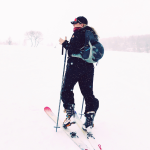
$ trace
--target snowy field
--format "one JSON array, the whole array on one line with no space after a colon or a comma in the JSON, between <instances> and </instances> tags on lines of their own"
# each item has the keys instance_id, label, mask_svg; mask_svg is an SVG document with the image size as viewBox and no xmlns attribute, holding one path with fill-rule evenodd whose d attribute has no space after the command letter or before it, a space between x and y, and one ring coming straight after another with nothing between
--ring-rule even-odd
<instances>
[{"instance_id":1,"label":"snowy field","mask_svg":"<svg viewBox=\"0 0 150 150\"><path fill-rule=\"evenodd\" d=\"M51 107L53 111L57 116L60 96L64 58L61 54L61 45L57 48L32 48L0 46L0 150L70 150L80 150L67 136L60 128L56 134L55 125L44 111L44 107L47 106ZM150 150L150 70L150 54L144 53L120 52L106 51L104 57L99 62L98 66L95 67L94 88L94 96L99 99L100 105L99 109L95 118L93 131L95 136L101 145L103 150ZM78 113L80 113L83 99L78 84L74 87L75 100L76 104L75 108ZM65 115L63 112L62 102L61 104L60 120L64 120Z\"/></svg>"}]
</instances>

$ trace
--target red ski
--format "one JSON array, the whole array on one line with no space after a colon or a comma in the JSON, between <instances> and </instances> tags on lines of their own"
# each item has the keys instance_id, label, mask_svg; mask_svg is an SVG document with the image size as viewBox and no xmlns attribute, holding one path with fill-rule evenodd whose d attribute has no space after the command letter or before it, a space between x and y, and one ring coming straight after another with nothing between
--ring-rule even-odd
<instances>
[{"instance_id":1,"label":"red ski","mask_svg":"<svg viewBox=\"0 0 150 150\"><path fill-rule=\"evenodd\" d=\"M63 122L59 120L58 125L62 130L63 128L63 130L74 143L82 150L91 150L81 139L77 134L76 132L72 132L69 128L65 129L62 125L63 125ZM56 116L49 107L45 107L44 110L49 117L56 123L57 123L57 117Z\"/></svg>"}]
</instances>

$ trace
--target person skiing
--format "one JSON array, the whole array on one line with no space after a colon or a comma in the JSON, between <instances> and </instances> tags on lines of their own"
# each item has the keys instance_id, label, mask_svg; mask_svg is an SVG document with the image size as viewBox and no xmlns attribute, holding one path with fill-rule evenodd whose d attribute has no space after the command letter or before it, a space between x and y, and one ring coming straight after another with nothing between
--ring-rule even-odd
<instances>
[{"instance_id":1,"label":"person skiing","mask_svg":"<svg viewBox=\"0 0 150 150\"><path fill-rule=\"evenodd\" d=\"M70 23L73 24L74 29L73 30L74 32L70 40L70 42L67 41L67 37L65 37L65 40L61 38L59 40L59 44L61 44L68 52L68 57L66 71L62 88L61 94L61 98L63 102L63 106L65 110L66 114L66 118L64 122L63 121L63 126L66 127L71 125L73 116L74 116L74 107L75 109L74 96L73 89L76 83L78 82L82 94L85 100L86 105L84 114L86 119L85 118L85 122L82 126L83 130L89 131L93 127L93 123L95 115L99 107L99 101L93 94L93 83L94 71L94 67L93 63L89 63L80 58L74 56L77 54L80 54L84 49L85 46L88 46L88 43L84 42L91 37L85 36L87 31L91 33L94 37L94 41L98 41L98 36L94 28L88 26L88 21L84 16L80 16L76 18L74 18L76 19Z\"/></svg>"}]
</instances>

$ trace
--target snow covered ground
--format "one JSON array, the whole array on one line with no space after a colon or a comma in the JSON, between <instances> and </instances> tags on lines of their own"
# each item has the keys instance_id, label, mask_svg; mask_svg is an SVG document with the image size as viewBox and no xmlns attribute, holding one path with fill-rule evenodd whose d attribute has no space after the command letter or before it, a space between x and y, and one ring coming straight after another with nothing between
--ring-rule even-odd
<instances>
[{"instance_id":1,"label":"snow covered ground","mask_svg":"<svg viewBox=\"0 0 150 150\"><path fill-rule=\"evenodd\" d=\"M55 125L44 112L44 107L47 106L51 107L54 113L58 114L58 108L60 96L64 58L61 54L61 45L57 48L28 48L12 46L0 46L0 150L56 150L60 149L71 150L77 150L79 149L67 136L60 128L56 134ZM150 54L144 53L120 52L106 51L104 57L100 60L98 65L95 69L94 86L94 94L99 100L100 106L94 121L95 125L93 131L96 138L102 146L103 150L150 150L150 80ZM76 111L80 114L83 97L80 92L78 84L74 88L76 107ZM64 120L63 108L61 104L60 120Z\"/></svg>"}]
</instances>

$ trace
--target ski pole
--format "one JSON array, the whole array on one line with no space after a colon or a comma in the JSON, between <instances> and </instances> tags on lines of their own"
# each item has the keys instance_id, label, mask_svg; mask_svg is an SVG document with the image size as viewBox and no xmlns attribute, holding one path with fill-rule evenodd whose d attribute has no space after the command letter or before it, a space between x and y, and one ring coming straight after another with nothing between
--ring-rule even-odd
<instances>
[{"instance_id":1,"label":"ski pole","mask_svg":"<svg viewBox=\"0 0 150 150\"><path fill-rule=\"evenodd\" d=\"M82 114L84 102L84 96L83 99L81 112L80 116L81 114L80 119L81 119L83 114Z\"/></svg>"},{"instance_id":2,"label":"ski pole","mask_svg":"<svg viewBox=\"0 0 150 150\"><path fill-rule=\"evenodd\" d=\"M59 106L57 119L57 123L55 129L56 127L56 131L57 133L57 128L61 128L59 127L58 126L59 114L60 110L61 98L62 89L64 80L64 78L65 66L66 62L67 50L65 52L64 65L62 79L61 90L60 95ZM63 45L62 47L62 56L63 54Z\"/></svg>"}]
</instances>

